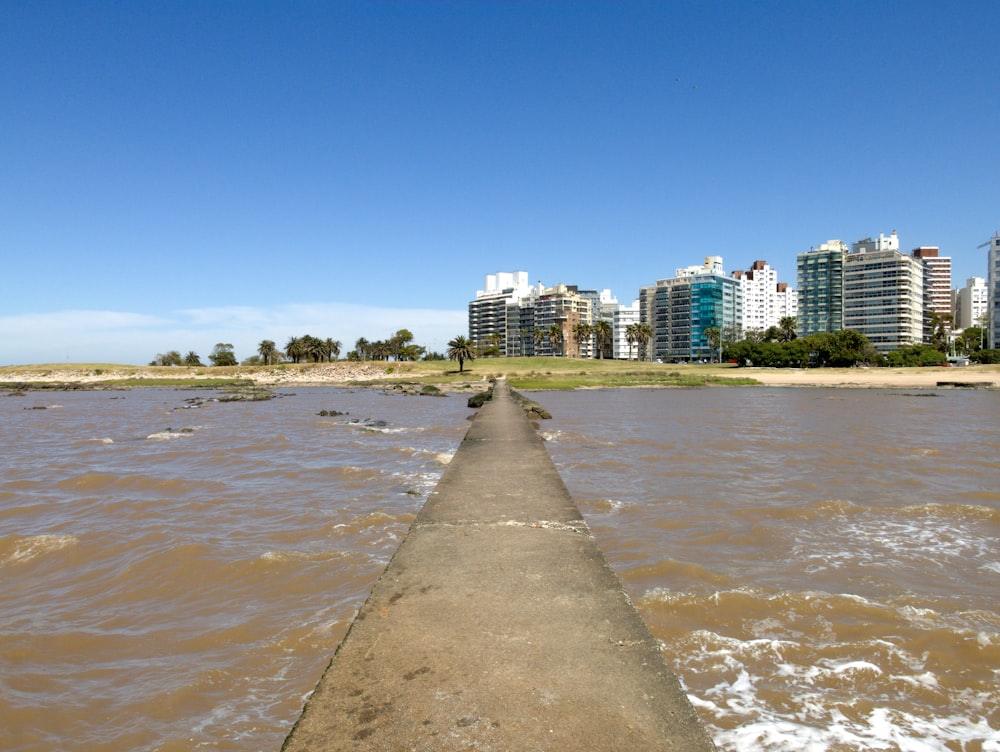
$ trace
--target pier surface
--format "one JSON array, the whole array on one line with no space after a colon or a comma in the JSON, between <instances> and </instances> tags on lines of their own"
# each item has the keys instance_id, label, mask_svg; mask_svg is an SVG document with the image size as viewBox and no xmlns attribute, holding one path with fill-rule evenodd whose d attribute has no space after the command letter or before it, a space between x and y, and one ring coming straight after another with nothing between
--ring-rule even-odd
<instances>
[{"instance_id":1,"label":"pier surface","mask_svg":"<svg viewBox=\"0 0 1000 752\"><path fill-rule=\"evenodd\" d=\"M494 389L494 399L481 408L457 452L347 634L284 745L286 752L342 750L684 750L715 749L677 680L665 664L655 642L602 555L534 428L501 380Z\"/></svg>"}]
</instances>

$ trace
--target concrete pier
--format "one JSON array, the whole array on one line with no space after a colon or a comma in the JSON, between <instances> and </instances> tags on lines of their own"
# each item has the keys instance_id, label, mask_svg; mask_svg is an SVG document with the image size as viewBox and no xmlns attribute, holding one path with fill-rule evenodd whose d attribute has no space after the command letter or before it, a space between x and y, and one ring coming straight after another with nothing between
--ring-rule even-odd
<instances>
[{"instance_id":1,"label":"concrete pier","mask_svg":"<svg viewBox=\"0 0 1000 752\"><path fill-rule=\"evenodd\" d=\"M459 449L345 637L282 749L288 752L347 750L630 750L713 750L714 746L647 629L603 557L539 437L501 381L492 400L480 409Z\"/></svg>"}]
</instances>

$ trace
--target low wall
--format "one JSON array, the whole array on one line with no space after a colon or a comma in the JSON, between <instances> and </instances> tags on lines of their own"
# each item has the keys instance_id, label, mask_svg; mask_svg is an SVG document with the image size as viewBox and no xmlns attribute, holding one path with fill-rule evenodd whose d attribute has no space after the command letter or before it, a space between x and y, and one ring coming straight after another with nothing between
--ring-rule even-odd
<instances>
[{"instance_id":1,"label":"low wall","mask_svg":"<svg viewBox=\"0 0 1000 752\"><path fill-rule=\"evenodd\" d=\"M481 408L460 447L344 639L282 749L291 752L330 750L710 750L714 747L677 680L665 664L656 643L604 559L537 434L501 380L494 391L494 399Z\"/></svg>"}]
</instances>

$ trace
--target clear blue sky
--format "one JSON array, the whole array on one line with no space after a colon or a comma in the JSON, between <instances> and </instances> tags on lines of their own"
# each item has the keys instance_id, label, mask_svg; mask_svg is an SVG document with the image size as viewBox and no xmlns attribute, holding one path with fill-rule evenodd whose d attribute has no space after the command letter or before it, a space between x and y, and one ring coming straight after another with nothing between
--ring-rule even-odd
<instances>
[{"instance_id":1,"label":"clear blue sky","mask_svg":"<svg viewBox=\"0 0 1000 752\"><path fill-rule=\"evenodd\" d=\"M435 350L466 329L466 306L489 272L527 270L531 280L611 289L621 302L631 302L641 287L711 255L722 255L728 272L766 258L794 286L796 254L832 238L852 241L897 229L903 249L935 244L954 259L953 285L986 273L985 251L975 248L1000 228L1000 2L398 2L72 2L8 0L0 15L0 364L75 361L147 362L170 348L207 356L217 341L232 342L240 359L253 354L259 341L304 334L341 339L348 350L359 336L380 340L404 326Z\"/></svg>"}]
</instances>

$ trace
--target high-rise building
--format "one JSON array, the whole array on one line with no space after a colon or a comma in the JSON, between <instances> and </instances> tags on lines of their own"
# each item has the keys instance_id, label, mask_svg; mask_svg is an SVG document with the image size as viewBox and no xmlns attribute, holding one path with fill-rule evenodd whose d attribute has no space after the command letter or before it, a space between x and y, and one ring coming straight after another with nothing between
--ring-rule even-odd
<instances>
[{"instance_id":1,"label":"high-rise building","mask_svg":"<svg viewBox=\"0 0 1000 752\"><path fill-rule=\"evenodd\" d=\"M833 332L844 328L844 270L849 247L841 240L831 240L797 256L797 331L801 337L823 332Z\"/></svg>"},{"instance_id":2,"label":"high-rise building","mask_svg":"<svg viewBox=\"0 0 1000 752\"><path fill-rule=\"evenodd\" d=\"M541 290L534 301L534 320L536 329L540 329L544 336L540 344L536 342L535 355L559 355L569 357L591 357L589 341L581 342L576 329L576 324L593 324L592 300L597 295L589 290L581 294L577 287L572 285L559 284L552 287ZM560 331L560 337L555 339L550 335L556 325Z\"/></svg>"},{"instance_id":3,"label":"high-rise building","mask_svg":"<svg viewBox=\"0 0 1000 752\"><path fill-rule=\"evenodd\" d=\"M946 332L953 328L953 314L951 290L951 277L952 261L950 257L941 256L937 247L918 247L911 252L912 256L920 261L923 267L924 343L929 345L932 341L935 319L943 320Z\"/></svg>"},{"instance_id":4,"label":"high-rise building","mask_svg":"<svg viewBox=\"0 0 1000 752\"><path fill-rule=\"evenodd\" d=\"M988 348L993 349L1000 348L1000 233L996 233L989 241L988 250L988 307L987 311L988 327Z\"/></svg>"},{"instance_id":5,"label":"high-rise building","mask_svg":"<svg viewBox=\"0 0 1000 752\"><path fill-rule=\"evenodd\" d=\"M630 355L630 344L627 338L628 327L641 321L639 300L637 299L630 305L618 305L612 316L612 335L611 354L614 359L628 359Z\"/></svg>"},{"instance_id":6,"label":"high-rise building","mask_svg":"<svg viewBox=\"0 0 1000 752\"><path fill-rule=\"evenodd\" d=\"M787 317L797 319L798 315L798 298L796 290L790 287L787 283L779 282L777 286L776 305L776 314L780 326L781 320Z\"/></svg>"},{"instance_id":7,"label":"high-rise building","mask_svg":"<svg viewBox=\"0 0 1000 752\"><path fill-rule=\"evenodd\" d=\"M924 336L923 266L919 259L901 253L898 249L898 239L895 232L888 238L881 234L877 241L867 238L854 244L845 261L843 302L844 318L843 328L853 330L865 335L880 353L887 353L905 345L921 344Z\"/></svg>"},{"instance_id":8,"label":"high-rise building","mask_svg":"<svg viewBox=\"0 0 1000 752\"><path fill-rule=\"evenodd\" d=\"M671 279L658 280L655 284L640 289L640 319L652 328L653 336L646 351L650 358L689 361L715 357L706 330L716 328L723 338L736 340L740 335L743 317L742 308L743 302L740 281L723 273L721 257L706 257L704 264L677 270L677 276Z\"/></svg>"},{"instance_id":9,"label":"high-rise building","mask_svg":"<svg viewBox=\"0 0 1000 752\"><path fill-rule=\"evenodd\" d=\"M484 289L477 291L476 298L468 304L469 324L469 337L478 348L492 346L495 342L503 354L510 354L509 350L517 346L517 342L510 343L508 339L508 307L515 305L520 299L529 295L531 291L527 272L519 271L486 275Z\"/></svg>"},{"instance_id":10,"label":"high-rise building","mask_svg":"<svg viewBox=\"0 0 1000 752\"><path fill-rule=\"evenodd\" d=\"M785 283L778 282L778 272L763 260L756 260L748 271L734 271L731 275L741 283L743 299L743 315L742 328L744 332L753 330L762 331L779 326L781 319L790 316L796 316L797 306L794 291Z\"/></svg>"},{"instance_id":11,"label":"high-rise building","mask_svg":"<svg viewBox=\"0 0 1000 752\"><path fill-rule=\"evenodd\" d=\"M974 326L978 327L983 324L983 317L988 308L988 289L985 278L979 277L970 277L966 282L965 287L954 290L954 329L961 330Z\"/></svg>"}]
</instances>

